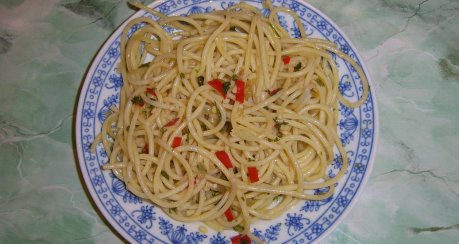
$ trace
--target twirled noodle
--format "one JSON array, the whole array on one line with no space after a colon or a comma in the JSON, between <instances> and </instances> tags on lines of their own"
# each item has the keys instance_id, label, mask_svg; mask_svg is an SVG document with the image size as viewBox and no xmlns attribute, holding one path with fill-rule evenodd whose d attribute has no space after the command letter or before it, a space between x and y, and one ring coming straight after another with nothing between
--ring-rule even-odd
<instances>
[{"instance_id":1,"label":"twirled noodle","mask_svg":"<svg viewBox=\"0 0 459 244\"><path fill-rule=\"evenodd\" d=\"M242 2L225 10L182 17L168 17L143 6L138 6L161 18L158 22L146 17L133 19L125 25L121 38L121 61L119 66L124 82L121 92L120 110L113 109L113 114L107 118L94 145L101 141L109 156L109 162L103 168L112 170L117 177L124 181L128 190L160 207L173 218L185 222L202 221L219 230L234 228L249 235L250 224L259 219L271 219L277 217L296 203L298 199L311 200L325 199L333 194L334 185L344 174L348 166L347 156L337 135L337 111L338 101L349 107L359 107L368 97L367 80L360 67L331 42L307 37L298 16L287 8L274 8L269 0L264 5L272 11L266 18L254 7ZM357 102L346 101L338 90L339 73L331 53L335 53L354 67L362 80L363 94ZM277 20L277 12L285 12L294 18L303 38L291 38ZM334 159L333 146L338 149L344 163L333 178L327 177L327 168ZM217 156L217 151L227 155L232 166ZM244 85L243 100L238 96L238 83ZM172 34L163 30L166 25L177 30ZM209 81L214 81L225 86L223 91ZM322 188L322 194L313 194L313 190ZM133 33L128 33L136 24L139 28ZM224 214L229 210L234 220ZM247 172L255 168L255 176Z\"/></svg>"}]
</instances>

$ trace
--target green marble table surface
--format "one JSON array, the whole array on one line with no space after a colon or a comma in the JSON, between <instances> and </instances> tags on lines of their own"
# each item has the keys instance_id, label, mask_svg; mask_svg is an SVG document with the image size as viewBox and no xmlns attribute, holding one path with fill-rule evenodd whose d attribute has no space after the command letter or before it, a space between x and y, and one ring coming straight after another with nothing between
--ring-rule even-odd
<instances>
[{"instance_id":1,"label":"green marble table surface","mask_svg":"<svg viewBox=\"0 0 459 244\"><path fill-rule=\"evenodd\" d=\"M380 133L379 146L373 172L361 198L339 227L323 243L459 243L459 0L344 0L340 1L310 0L312 4L329 16L343 29L360 52L374 81L380 115ZM120 23L133 12L123 0L1 0L0 8L0 243L118 243L122 241L97 214L84 191L77 172L77 163L72 142L72 124L78 89L92 57L103 42Z\"/></svg>"}]
</instances>

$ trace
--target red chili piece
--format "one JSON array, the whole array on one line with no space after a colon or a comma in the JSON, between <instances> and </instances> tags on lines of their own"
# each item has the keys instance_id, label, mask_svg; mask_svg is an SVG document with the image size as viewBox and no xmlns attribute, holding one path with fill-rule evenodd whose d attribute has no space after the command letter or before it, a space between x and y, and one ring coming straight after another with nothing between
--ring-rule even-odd
<instances>
[{"instance_id":1,"label":"red chili piece","mask_svg":"<svg viewBox=\"0 0 459 244\"><path fill-rule=\"evenodd\" d=\"M208 82L208 84L212 87L217 90L217 92L221 94L224 98L226 98L226 94L223 89L223 82L221 80L215 79Z\"/></svg>"},{"instance_id":2,"label":"red chili piece","mask_svg":"<svg viewBox=\"0 0 459 244\"><path fill-rule=\"evenodd\" d=\"M241 240L241 244L251 244L252 242L252 241L248 235L242 235Z\"/></svg>"},{"instance_id":3,"label":"red chili piece","mask_svg":"<svg viewBox=\"0 0 459 244\"><path fill-rule=\"evenodd\" d=\"M178 122L179 118L175 118L173 119L164 125L164 127L169 127L174 125Z\"/></svg>"},{"instance_id":4,"label":"red chili piece","mask_svg":"<svg viewBox=\"0 0 459 244\"><path fill-rule=\"evenodd\" d=\"M245 86L245 82L241 80L237 79L239 80L236 80L236 92L235 97L236 95L236 101L237 101L241 104L245 103L244 102Z\"/></svg>"},{"instance_id":5,"label":"red chili piece","mask_svg":"<svg viewBox=\"0 0 459 244\"><path fill-rule=\"evenodd\" d=\"M256 167L254 167L250 166L249 168L248 166L248 174L250 181L251 182L253 183L259 181L258 171Z\"/></svg>"},{"instance_id":6,"label":"red chili piece","mask_svg":"<svg viewBox=\"0 0 459 244\"><path fill-rule=\"evenodd\" d=\"M236 235L238 236L231 237L231 243L234 244L240 244L241 242L241 235Z\"/></svg>"},{"instance_id":7,"label":"red chili piece","mask_svg":"<svg viewBox=\"0 0 459 244\"><path fill-rule=\"evenodd\" d=\"M156 91L155 93L155 89L151 88L147 88L146 91L147 93L153 96L157 96Z\"/></svg>"},{"instance_id":8,"label":"red chili piece","mask_svg":"<svg viewBox=\"0 0 459 244\"><path fill-rule=\"evenodd\" d=\"M175 148L181 145L182 138L180 137L174 137L171 147L174 148Z\"/></svg>"},{"instance_id":9,"label":"red chili piece","mask_svg":"<svg viewBox=\"0 0 459 244\"><path fill-rule=\"evenodd\" d=\"M147 142L144 146L143 151L145 154L149 154L149 145Z\"/></svg>"},{"instance_id":10,"label":"red chili piece","mask_svg":"<svg viewBox=\"0 0 459 244\"><path fill-rule=\"evenodd\" d=\"M232 168L233 168L233 164L232 164L228 155L225 151L219 151L215 152L216 157L218 158L225 167L229 169Z\"/></svg>"},{"instance_id":11,"label":"red chili piece","mask_svg":"<svg viewBox=\"0 0 459 244\"><path fill-rule=\"evenodd\" d=\"M238 235L231 238L231 243L234 244L251 244L252 242L252 241L249 236L248 236L244 234L245 235Z\"/></svg>"},{"instance_id":12,"label":"red chili piece","mask_svg":"<svg viewBox=\"0 0 459 244\"><path fill-rule=\"evenodd\" d=\"M291 59L290 56L282 56L282 59L283 63L287 65L288 64L289 64Z\"/></svg>"},{"instance_id":13,"label":"red chili piece","mask_svg":"<svg viewBox=\"0 0 459 244\"><path fill-rule=\"evenodd\" d=\"M228 208L224 213L228 221L230 222L234 220L234 217L230 208Z\"/></svg>"}]
</instances>

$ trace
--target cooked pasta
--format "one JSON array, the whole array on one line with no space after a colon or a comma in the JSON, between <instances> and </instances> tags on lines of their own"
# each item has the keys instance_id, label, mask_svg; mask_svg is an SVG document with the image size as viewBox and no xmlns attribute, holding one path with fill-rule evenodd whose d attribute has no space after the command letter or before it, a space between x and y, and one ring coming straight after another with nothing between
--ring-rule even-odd
<instances>
[{"instance_id":1,"label":"cooked pasta","mask_svg":"<svg viewBox=\"0 0 459 244\"><path fill-rule=\"evenodd\" d=\"M132 193L153 203L174 219L185 222L201 221L218 230L233 229L250 236L250 225L259 219L271 219L277 217L301 200L320 200L332 196L336 182L344 175L348 165L347 156L337 135L338 101L349 107L357 107L363 104L368 95L368 83L359 65L329 41L307 37L298 16L289 9L273 6L269 0L263 3L271 11L267 18L256 8L245 3L235 5L225 10L187 16L166 16L136 3L133 4L159 17L158 21L145 17L136 18L126 23L121 38L121 60L118 67L124 82L120 95L119 109L112 107L112 113L105 121L94 145L101 142L110 159L103 168L112 171ZM338 89L339 71L332 57L332 52L356 68L362 80L363 94L358 101L352 102L343 98ZM279 12L288 13L297 22L302 38L293 38L281 26L277 17ZM339 151L344 163L334 177L330 178L327 173L334 157L334 148ZM172 33L165 31L165 26L174 29ZM130 33L133 26L138 26L136 32ZM313 194L316 189L321 189L321 194Z\"/></svg>"}]
</instances>

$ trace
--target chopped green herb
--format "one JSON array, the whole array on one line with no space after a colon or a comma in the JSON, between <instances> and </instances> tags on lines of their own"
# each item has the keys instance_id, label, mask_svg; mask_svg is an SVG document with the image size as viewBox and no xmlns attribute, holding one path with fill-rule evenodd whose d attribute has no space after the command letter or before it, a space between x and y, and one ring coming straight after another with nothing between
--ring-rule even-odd
<instances>
[{"instance_id":1,"label":"chopped green herb","mask_svg":"<svg viewBox=\"0 0 459 244\"><path fill-rule=\"evenodd\" d=\"M238 224L239 225L234 226L233 229L234 230L240 233L243 231L244 231L244 227Z\"/></svg>"},{"instance_id":2,"label":"chopped green herb","mask_svg":"<svg viewBox=\"0 0 459 244\"><path fill-rule=\"evenodd\" d=\"M170 214L172 212L176 213L177 212L177 208L175 207L173 208L171 208L168 210Z\"/></svg>"},{"instance_id":3,"label":"chopped green herb","mask_svg":"<svg viewBox=\"0 0 459 244\"><path fill-rule=\"evenodd\" d=\"M181 79L185 78L185 74L183 73L181 73L179 74Z\"/></svg>"},{"instance_id":4,"label":"chopped green herb","mask_svg":"<svg viewBox=\"0 0 459 244\"><path fill-rule=\"evenodd\" d=\"M281 197L282 196L278 195L276 196L275 196L273 200L274 202L278 201Z\"/></svg>"},{"instance_id":5,"label":"chopped green herb","mask_svg":"<svg viewBox=\"0 0 459 244\"><path fill-rule=\"evenodd\" d=\"M139 96L134 96L131 100L133 104L140 106L143 106L144 104L144 103L143 99Z\"/></svg>"},{"instance_id":6,"label":"chopped green herb","mask_svg":"<svg viewBox=\"0 0 459 244\"><path fill-rule=\"evenodd\" d=\"M166 131L166 127L165 129L164 127L160 129L160 132L163 133Z\"/></svg>"},{"instance_id":7,"label":"chopped green herb","mask_svg":"<svg viewBox=\"0 0 459 244\"><path fill-rule=\"evenodd\" d=\"M274 142L276 142L280 141L280 137L278 135L274 140Z\"/></svg>"},{"instance_id":8,"label":"chopped green herb","mask_svg":"<svg viewBox=\"0 0 459 244\"><path fill-rule=\"evenodd\" d=\"M253 158L248 158L248 162L252 162L255 161Z\"/></svg>"},{"instance_id":9,"label":"chopped green herb","mask_svg":"<svg viewBox=\"0 0 459 244\"><path fill-rule=\"evenodd\" d=\"M186 135L186 142L189 143L189 138L190 140L189 134L188 132Z\"/></svg>"},{"instance_id":10,"label":"chopped green herb","mask_svg":"<svg viewBox=\"0 0 459 244\"><path fill-rule=\"evenodd\" d=\"M214 197L220 194L219 193L219 192L211 190L210 193L212 197Z\"/></svg>"},{"instance_id":11,"label":"chopped green herb","mask_svg":"<svg viewBox=\"0 0 459 244\"><path fill-rule=\"evenodd\" d=\"M214 105L216 109L219 120L221 120L222 116L220 111L217 106L216 102L214 100Z\"/></svg>"},{"instance_id":12,"label":"chopped green herb","mask_svg":"<svg viewBox=\"0 0 459 244\"><path fill-rule=\"evenodd\" d=\"M197 82L199 86L202 86L204 83L204 77L203 76L199 76L198 78L197 76Z\"/></svg>"},{"instance_id":13,"label":"chopped green herb","mask_svg":"<svg viewBox=\"0 0 459 244\"><path fill-rule=\"evenodd\" d=\"M231 78L232 82L233 81L238 79L238 76L235 74L233 74Z\"/></svg>"},{"instance_id":14,"label":"chopped green herb","mask_svg":"<svg viewBox=\"0 0 459 244\"><path fill-rule=\"evenodd\" d=\"M323 81L319 78L317 81L317 84L322 87L324 86L324 85Z\"/></svg>"},{"instance_id":15,"label":"chopped green herb","mask_svg":"<svg viewBox=\"0 0 459 244\"><path fill-rule=\"evenodd\" d=\"M294 67L294 71L296 72L299 71L302 67L302 63L300 62Z\"/></svg>"},{"instance_id":16,"label":"chopped green herb","mask_svg":"<svg viewBox=\"0 0 459 244\"><path fill-rule=\"evenodd\" d=\"M280 130L281 126L283 125L287 125L288 123L289 122L279 120L276 116L273 120L274 120L275 124L275 128L279 130Z\"/></svg>"},{"instance_id":17,"label":"chopped green herb","mask_svg":"<svg viewBox=\"0 0 459 244\"><path fill-rule=\"evenodd\" d=\"M228 90L229 91L231 84L230 82L224 82L223 85L222 89L225 95L226 93L227 95Z\"/></svg>"}]
</instances>

